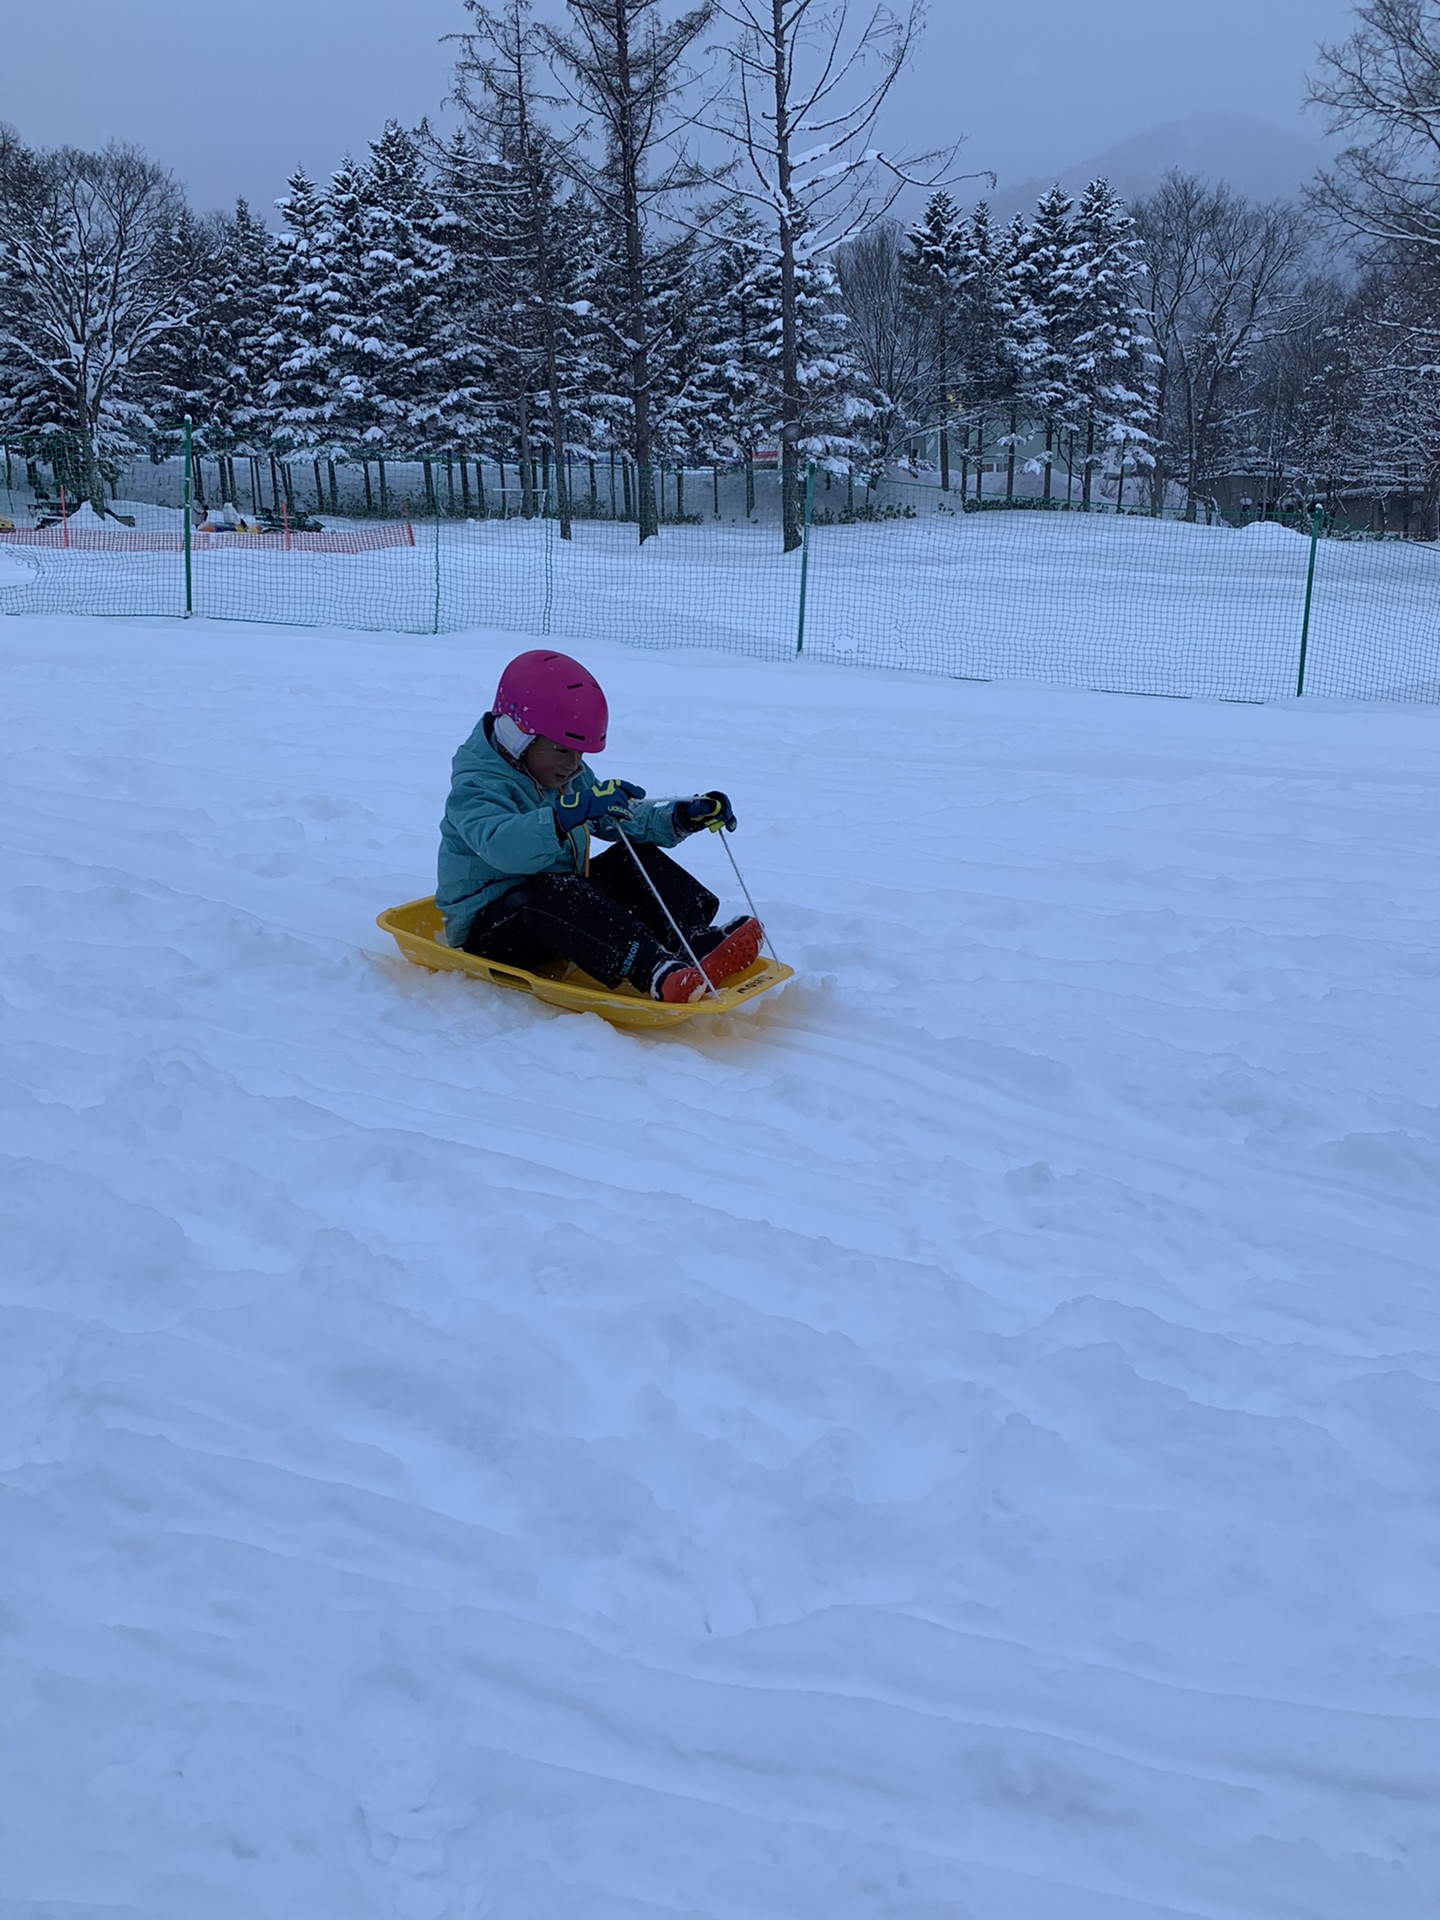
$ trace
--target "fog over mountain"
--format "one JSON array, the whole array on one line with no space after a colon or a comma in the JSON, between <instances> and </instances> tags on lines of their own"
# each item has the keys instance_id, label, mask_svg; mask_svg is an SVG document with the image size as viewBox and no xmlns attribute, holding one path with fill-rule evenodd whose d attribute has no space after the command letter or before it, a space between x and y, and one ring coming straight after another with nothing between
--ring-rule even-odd
<instances>
[{"instance_id":1,"label":"fog over mountain","mask_svg":"<svg viewBox=\"0 0 1440 1920\"><path fill-rule=\"evenodd\" d=\"M1321 138L1294 132L1248 117L1216 114L1177 119L1128 139L1050 175L1038 175L1017 185L1003 181L989 198L997 215L1004 219L1033 207L1037 197L1056 181L1069 192L1076 194L1095 178L1104 178L1125 198L1131 200L1150 194L1171 169L1194 173L1216 183L1223 182L1245 196L1263 201L1296 198L1334 152L1331 145ZM981 196L972 186L968 196L972 200Z\"/></svg>"}]
</instances>

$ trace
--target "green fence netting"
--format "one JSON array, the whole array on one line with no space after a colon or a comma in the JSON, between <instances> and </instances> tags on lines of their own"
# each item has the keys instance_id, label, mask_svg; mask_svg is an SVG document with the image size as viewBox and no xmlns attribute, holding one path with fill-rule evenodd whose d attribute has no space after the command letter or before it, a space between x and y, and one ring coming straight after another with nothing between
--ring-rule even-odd
<instances>
[{"instance_id":1,"label":"green fence netting","mask_svg":"<svg viewBox=\"0 0 1440 1920\"><path fill-rule=\"evenodd\" d=\"M108 453L102 509L62 491L65 464L7 449L0 498L0 611L177 616L424 633L488 627L576 643L598 637L651 647L697 645L774 658L791 655L979 680L1038 679L1131 693L1264 701L1298 693L1311 695L1440 700L1440 549L1434 542L1343 536L1316 522L1202 525L1138 514L976 501L920 482L867 485L824 473L813 476L803 548L781 551L779 475L765 468L657 472L658 536L637 540L637 474L611 459L570 463L571 521L563 538L550 475L538 469L527 487L514 463L454 455L427 460L250 455L192 460L187 543L184 460Z\"/></svg>"}]
</instances>

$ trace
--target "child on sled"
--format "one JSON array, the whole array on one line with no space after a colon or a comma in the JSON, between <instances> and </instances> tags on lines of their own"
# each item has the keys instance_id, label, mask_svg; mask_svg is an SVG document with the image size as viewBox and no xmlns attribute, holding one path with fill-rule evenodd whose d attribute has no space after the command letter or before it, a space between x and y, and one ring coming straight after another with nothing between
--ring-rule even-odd
<instances>
[{"instance_id":1,"label":"child on sled","mask_svg":"<svg viewBox=\"0 0 1440 1920\"><path fill-rule=\"evenodd\" d=\"M696 1001L756 961L763 935L759 923L749 915L715 927L718 899L663 851L704 828L734 830L737 821L727 796L718 790L675 801L647 801L642 788L623 781L599 781L582 756L604 749L609 709L599 684L578 662L560 653L539 649L513 659L502 674L493 705L454 757L451 790L441 830L437 893L448 945L526 970L561 956L612 990L626 980L641 994L670 1003ZM616 843L592 861L591 835Z\"/></svg>"}]
</instances>

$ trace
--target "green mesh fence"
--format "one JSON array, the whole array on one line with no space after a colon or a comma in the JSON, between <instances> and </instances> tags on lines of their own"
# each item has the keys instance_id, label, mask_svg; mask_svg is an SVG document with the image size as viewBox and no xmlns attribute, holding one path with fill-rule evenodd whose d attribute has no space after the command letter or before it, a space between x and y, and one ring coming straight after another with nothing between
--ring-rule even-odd
<instances>
[{"instance_id":1,"label":"green mesh fence","mask_svg":"<svg viewBox=\"0 0 1440 1920\"><path fill-rule=\"evenodd\" d=\"M553 477L540 471L525 489L515 464L490 458L283 458L269 455L195 458L190 470L189 611L207 618L425 633L485 626L576 643L599 637L652 647L697 645L774 658L792 655L980 680L1038 679L1131 693L1265 701L1298 693L1313 695L1440 700L1440 548L1435 543L1333 535L1310 526L1194 524L1113 509L1083 511L973 498L920 483L863 484L816 474L803 550L782 553L779 476L771 469L656 474L660 534L641 545L636 534L637 476L616 461L575 460L566 472L574 514L567 538L556 521ZM156 616L187 612L184 460L108 453L102 514L76 495L76 462L10 449L0 503L0 611Z\"/></svg>"}]
</instances>

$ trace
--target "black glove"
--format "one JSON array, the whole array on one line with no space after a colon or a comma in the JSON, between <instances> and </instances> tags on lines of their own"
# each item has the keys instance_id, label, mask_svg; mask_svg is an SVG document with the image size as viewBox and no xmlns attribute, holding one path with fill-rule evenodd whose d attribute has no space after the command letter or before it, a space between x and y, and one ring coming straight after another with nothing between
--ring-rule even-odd
<instances>
[{"instance_id":1,"label":"black glove","mask_svg":"<svg viewBox=\"0 0 1440 1920\"><path fill-rule=\"evenodd\" d=\"M674 822L678 830L686 835L706 829L717 832L722 829L733 832L738 823L728 796L716 789L678 802L674 809Z\"/></svg>"}]
</instances>

